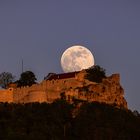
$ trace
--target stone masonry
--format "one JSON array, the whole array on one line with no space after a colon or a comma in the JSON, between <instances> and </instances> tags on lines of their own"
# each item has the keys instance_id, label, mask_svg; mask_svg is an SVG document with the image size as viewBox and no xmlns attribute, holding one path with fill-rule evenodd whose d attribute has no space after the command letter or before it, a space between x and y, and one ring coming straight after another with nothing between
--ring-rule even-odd
<instances>
[{"instance_id":1,"label":"stone masonry","mask_svg":"<svg viewBox=\"0 0 140 140\"><path fill-rule=\"evenodd\" d=\"M57 99L61 98L61 93L64 93L67 101L72 102L74 98L75 99L81 101L95 102L95 101L109 104L113 104L119 107L127 108L127 103L124 97L124 91L121 85L120 84L120 78L119 74L114 74L111 76L106 78L100 83L91 82L84 78L86 74L86 71L76 72L74 76L73 77L65 78L64 75L57 75L58 77L63 76L64 78L59 79L59 78L48 80L50 79L44 80L39 84L35 84L30 87L12 88L5 90L0 90L0 102L5 102L22 103L37 102L41 102L39 103L45 102L50 103Z\"/></svg>"}]
</instances>

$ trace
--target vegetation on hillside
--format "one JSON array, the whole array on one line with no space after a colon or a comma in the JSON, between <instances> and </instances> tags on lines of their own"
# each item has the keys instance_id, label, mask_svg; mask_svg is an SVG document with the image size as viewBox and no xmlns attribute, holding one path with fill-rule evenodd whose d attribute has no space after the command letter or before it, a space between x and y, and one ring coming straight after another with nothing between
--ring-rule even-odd
<instances>
[{"instance_id":1,"label":"vegetation on hillside","mask_svg":"<svg viewBox=\"0 0 140 140\"><path fill-rule=\"evenodd\" d=\"M16 140L14 139L22 140L53 140L65 140L63 139L72 140L132 140L136 140L140 139L140 117L134 116L131 111L118 109L111 106L105 104L93 103L85 103L79 108L76 116L74 117L73 113L76 108L76 105L69 104L64 100L58 100L51 104L44 103L40 104L39 103L19 104L14 104L0 103L0 140Z\"/></svg>"}]
</instances>

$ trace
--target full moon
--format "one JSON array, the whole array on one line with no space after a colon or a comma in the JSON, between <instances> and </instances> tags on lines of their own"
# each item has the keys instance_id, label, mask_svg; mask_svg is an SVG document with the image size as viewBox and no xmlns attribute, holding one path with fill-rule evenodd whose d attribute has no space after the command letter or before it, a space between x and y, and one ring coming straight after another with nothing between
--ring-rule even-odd
<instances>
[{"instance_id":1,"label":"full moon","mask_svg":"<svg viewBox=\"0 0 140 140\"><path fill-rule=\"evenodd\" d=\"M81 71L82 69L86 69L94 65L95 64L95 60L94 57L90 51L90 50L83 46L77 45L75 46L73 46L65 50L61 57L61 65L64 72L68 72Z\"/></svg>"}]
</instances>

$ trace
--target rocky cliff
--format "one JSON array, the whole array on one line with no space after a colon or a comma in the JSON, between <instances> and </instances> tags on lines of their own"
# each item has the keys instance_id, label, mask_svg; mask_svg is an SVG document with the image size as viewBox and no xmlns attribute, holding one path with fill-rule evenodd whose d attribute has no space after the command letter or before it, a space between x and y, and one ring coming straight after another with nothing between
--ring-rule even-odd
<instances>
[{"instance_id":1,"label":"rocky cliff","mask_svg":"<svg viewBox=\"0 0 140 140\"><path fill-rule=\"evenodd\" d=\"M87 80L84 81L83 87L75 88L76 89L71 89L67 91L66 90L66 95L70 97L70 96L80 100L91 102L95 102L95 101L103 103L111 104L115 105L119 107L127 108L127 103L124 97L124 91L121 85L120 84L120 78L119 74L114 74L111 76L106 78L100 83L91 82Z\"/></svg>"}]
</instances>

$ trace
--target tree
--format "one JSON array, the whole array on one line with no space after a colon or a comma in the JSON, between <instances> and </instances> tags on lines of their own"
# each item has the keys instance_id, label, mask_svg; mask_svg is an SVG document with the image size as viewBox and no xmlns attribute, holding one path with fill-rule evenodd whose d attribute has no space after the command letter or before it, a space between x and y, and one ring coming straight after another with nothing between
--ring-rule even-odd
<instances>
[{"instance_id":1,"label":"tree","mask_svg":"<svg viewBox=\"0 0 140 140\"><path fill-rule=\"evenodd\" d=\"M106 70L102 68L98 65L97 65L95 66L94 66L86 70L87 72L86 79L90 80L91 81L99 83L103 81L101 80L106 77L105 71Z\"/></svg>"},{"instance_id":2,"label":"tree","mask_svg":"<svg viewBox=\"0 0 140 140\"><path fill-rule=\"evenodd\" d=\"M22 73L21 72L20 78L17 82L16 80L17 86L18 87L27 86L31 86L36 83L35 81L37 80L35 74L31 71L26 71Z\"/></svg>"},{"instance_id":3,"label":"tree","mask_svg":"<svg viewBox=\"0 0 140 140\"><path fill-rule=\"evenodd\" d=\"M14 80L15 76L14 76L9 72L2 72L0 75L0 85L1 87L6 89L9 83L12 83Z\"/></svg>"}]
</instances>

